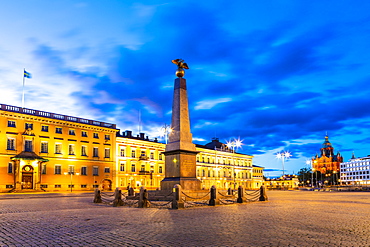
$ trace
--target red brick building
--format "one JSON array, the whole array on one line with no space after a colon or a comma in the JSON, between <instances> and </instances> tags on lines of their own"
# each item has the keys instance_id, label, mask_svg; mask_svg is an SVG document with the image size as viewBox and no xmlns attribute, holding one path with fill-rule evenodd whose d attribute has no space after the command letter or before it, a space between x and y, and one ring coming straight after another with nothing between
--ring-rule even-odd
<instances>
[{"instance_id":1,"label":"red brick building","mask_svg":"<svg viewBox=\"0 0 370 247\"><path fill-rule=\"evenodd\" d=\"M340 153L334 154L334 149L329 141L329 138L326 134L324 144L323 142L322 147L320 150L320 157L318 154L313 158L312 159L313 169L315 169L315 171L319 171L323 174L327 174L327 171L337 172L337 174L340 170L340 163L343 162L343 158Z\"/></svg>"}]
</instances>

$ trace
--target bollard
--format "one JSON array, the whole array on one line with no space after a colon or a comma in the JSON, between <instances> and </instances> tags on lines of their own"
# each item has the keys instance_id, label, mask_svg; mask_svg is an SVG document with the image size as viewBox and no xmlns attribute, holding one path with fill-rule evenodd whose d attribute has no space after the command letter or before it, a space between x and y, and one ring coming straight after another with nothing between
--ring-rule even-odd
<instances>
[{"instance_id":1,"label":"bollard","mask_svg":"<svg viewBox=\"0 0 370 247\"><path fill-rule=\"evenodd\" d=\"M148 193L144 186L143 185L140 189L140 195L138 205L139 208L146 208L150 207L150 203L148 199Z\"/></svg>"},{"instance_id":2,"label":"bollard","mask_svg":"<svg viewBox=\"0 0 370 247\"><path fill-rule=\"evenodd\" d=\"M228 190L228 195L232 195L233 193L231 187L229 187Z\"/></svg>"},{"instance_id":3,"label":"bollard","mask_svg":"<svg viewBox=\"0 0 370 247\"><path fill-rule=\"evenodd\" d=\"M243 199L244 191L242 186L239 186L238 189L238 194L237 203L243 203Z\"/></svg>"},{"instance_id":4,"label":"bollard","mask_svg":"<svg viewBox=\"0 0 370 247\"><path fill-rule=\"evenodd\" d=\"M176 184L173 189L174 195L172 202L172 209L175 209L184 208L184 202L182 202L180 197L181 193L181 186L178 184Z\"/></svg>"},{"instance_id":5,"label":"bollard","mask_svg":"<svg viewBox=\"0 0 370 247\"><path fill-rule=\"evenodd\" d=\"M262 185L260 188L260 194L259 201L267 201L268 199L266 194L265 187Z\"/></svg>"},{"instance_id":6,"label":"bollard","mask_svg":"<svg viewBox=\"0 0 370 247\"><path fill-rule=\"evenodd\" d=\"M94 203L102 203L101 194L100 190L99 189L95 189L94 196L93 204Z\"/></svg>"},{"instance_id":7,"label":"bollard","mask_svg":"<svg viewBox=\"0 0 370 247\"><path fill-rule=\"evenodd\" d=\"M128 190L128 196L134 196L134 191L133 187L130 186Z\"/></svg>"},{"instance_id":8,"label":"bollard","mask_svg":"<svg viewBox=\"0 0 370 247\"><path fill-rule=\"evenodd\" d=\"M210 197L209 204L207 205L212 206L216 206L214 205L218 204L216 200L216 195L217 195L216 191L216 187L217 186L213 185L210 190Z\"/></svg>"},{"instance_id":9,"label":"bollard","mask_svg":"<svg viewBox=\"0 0 370 247\"><path fill-rule=\"evenodd\" d=\"M113 203L113 207L122 206L123 206L124 202L123 204L122 198L122 194L121 189L120 191L118 187L117 187L114 194L115 199L114 199Z\"/></svg>"}]
</instances>

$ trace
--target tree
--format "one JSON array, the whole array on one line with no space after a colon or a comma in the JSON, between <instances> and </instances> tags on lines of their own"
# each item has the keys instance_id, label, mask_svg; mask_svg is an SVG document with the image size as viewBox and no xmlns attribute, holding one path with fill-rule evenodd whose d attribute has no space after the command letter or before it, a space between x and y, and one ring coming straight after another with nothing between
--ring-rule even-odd
<instances>
[{"instance_id":1,"label":"tree","mask_svg":"<svg viewBox=\"0 0 370 247\"><path fill-rule=\"evenodd\" d=\"M311 173L311 169L309 168L303 167L305 168L301 168L298 172L298 178L300 182L301 183L306 185L307 184L307 180L309 180L311 184L311 179L312 175Z\"/></svg>"}]
</instances>

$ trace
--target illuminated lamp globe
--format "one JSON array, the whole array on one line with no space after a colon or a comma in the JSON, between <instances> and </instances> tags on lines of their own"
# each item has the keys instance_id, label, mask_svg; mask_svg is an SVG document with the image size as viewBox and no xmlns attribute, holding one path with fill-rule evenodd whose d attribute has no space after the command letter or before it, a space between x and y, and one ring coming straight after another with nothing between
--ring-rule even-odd
<instances>
[{"instance_id":1,"label":"illuminated lamp globe","mask_svg":"<svg viewBox=\"0 0 370 247\"><path fill-rule=\"evenodd\" d=\"M182 78L185 74L185 73L184 69L180 68L176 71L176 76Z\"/></svg>"}]
</instances>

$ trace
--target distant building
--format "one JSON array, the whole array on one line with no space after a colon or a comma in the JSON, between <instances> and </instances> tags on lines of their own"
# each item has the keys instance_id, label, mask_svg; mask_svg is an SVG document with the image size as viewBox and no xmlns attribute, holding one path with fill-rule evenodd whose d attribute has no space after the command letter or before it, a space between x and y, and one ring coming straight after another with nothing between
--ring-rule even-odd
<instances>
[{"instance_id":1,"label":"distant building","mask_svg":"<svg viewBox=\"0 0 370 247\"><path fill-rule=\"evenodd\" d=\"M299 183L299 181L297 175L284 175L284 176L277 178L267 178L264 182L264 186L268 189L298 189Z\"/></svg>"},{"instance_id":2,"label":"distant building","mask_svg":"<svg viewBox=\"0 0 370 247\"><path fill-rule=\"evenodd\" d=\"M312 163L314 171L318 171L322 173L323 174L325 174L330 171L331 172L338 173L340 169L340 163L343 162L343 158L340 153L334 154L334 149L329 141L329 138L326 134L324 144L323 142L322 147L320 150L320 155L316 155L313 159L312 157Z\"/></svg>"},{"instance_id":3,"label":"distant building","mask_svg":"<svg viewBox=\"0 0 370 247\"><path fill-rule=\"evenodd\" d=\"M348 185L369 185L370 183L370 156L363 157L361 158L356 158L353 154L352 157L348 162L344 162L340 164L340 178L341 184Z\"/></svg>"}]
</instances>

